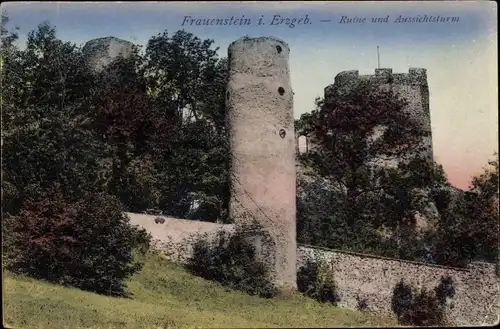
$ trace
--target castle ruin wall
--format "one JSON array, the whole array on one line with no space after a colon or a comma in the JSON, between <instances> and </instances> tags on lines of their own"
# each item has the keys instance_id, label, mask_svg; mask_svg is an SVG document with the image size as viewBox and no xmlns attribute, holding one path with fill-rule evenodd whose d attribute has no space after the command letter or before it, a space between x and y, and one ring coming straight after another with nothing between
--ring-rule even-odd
<instances>
[{"instance_id":1,"label":"castle ruin wall","mask_svg":"<svg viewBox=\"0 0 500 329\"><path fill-rule=\"evenodd\" d=\"M333 273L340 298L339 307L356 309L358 305L358 299L364 299L370 311L392 316L391 301L393 289L401 279L416 286L432 289L438 285L441 277L450 276L455 283L456 294L448 303L447 311L451 320L458 326L492 324L498 322L499 310L499 282L495 272L495 264L485 263L471 263L468 268L455 268L389 258L372 255L366 255L310 246L297 245L297 271L310 259L326 261ZM143 228L153 236L153 248L163 252L172 260L183 263L192 256L194 242L201 236L215 237L218 231L234 232L234 224L219 224L159 216L166 219L163 224L157 224L154 219L158 216L126 213L130 219L130 223Z\"/></svg>"},{"instance_id":2,"label":"castle ruin wall","mask_svg":"<svg viewBox=\"0 0 500 329\"><path fill-rule=\"evenodd\" d=\"M368 311L394 316L391 306L393 290L400 280L419 288L433 289L439 285L441 279L448 276L452 278L455 285L455 296L447 301L447 315L454 325L461 326L468 326L491 325L499 322L500 302L499 280L495 273L495 264L485 263L471 263L468 268L455 268L374 256L325 249L308 246L298 246L298 267L302 266L309 259L326 261L333 274L340 298L339 306L354 309L358 307L358 300L365 300Z\"/></svg>"},{"instance_id":3,"label":"castle ruin wall","mask_svg":"<svg viewBox=\"0 0 500 329\"><path fill-rule=\"evenodd\" d=\"M408 102L404 110L430 135L422 138L422 142L425 147L424 153L431 162L433 159L433 152L431 122L429 103L429 89L427 79L427 70L422 68L410 68L408 73L393 73L392 69L384 68L379 69L375 69L375 75L360 75L358 70L343 71L336 75L333 84L328 86L324 89L325 97L333 97L337 94L346 92L355 86L358 82L365 81L384 89L391 89L394 93Z\"/></svg>"},{"instance_id":4,"label":"castle ruin wall","mask_svg":"<svg viewBox=\"0 0 500 329\"><path fill-rule=\"evenodd\" d=\"M127 58L131 55L135 46L133 43L114 37L107 37L90 40L83 46L83 51L86 55L86 60L94 72L98 73L102 71L115 60L120 57Z\"/></svg>"}]
</instances>

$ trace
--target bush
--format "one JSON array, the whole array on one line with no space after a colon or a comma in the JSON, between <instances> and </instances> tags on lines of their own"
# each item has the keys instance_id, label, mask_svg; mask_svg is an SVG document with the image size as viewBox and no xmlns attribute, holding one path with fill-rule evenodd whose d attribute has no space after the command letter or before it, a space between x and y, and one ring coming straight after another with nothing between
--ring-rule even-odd
<instances>
[{"instance_id":1,"label":"bush","mask_svg":"<svg viewBox=\"0 0 500 329\"><path fill-rule=\"evenodd\" d=\"M128 217L122 213L120 204L115 197L104 194L91 195L76 203L67 202L60 193L49 193L39 200L26 202L18 216L7 216L4 225L4 245L6 268L13 272L94 292L112 295L124 295L125 279L140 270L141 265L133 262L132 252L135 248L144 254L149 248L150 236L143 230L139 230L130 226Z\"/></svg>"},{"instance_id":2,"label":"bush","mask_svg":"<svg viewBox=\"0 0 500 329\"><path fill-rule=\"evenodd\" d=\"M450 276L446 276L441 278L440 283L435 289L435 294L439 301L444 305L446 302L448 298L452 298L454 297L456 292L454 283L453 279Z\"/></svg>"},{"instance_id":3,"label":"bush","mask_svg":"<svg viewBox=\"0 0 500 329\"><path fill-rule=\"evenodd\" d=\"M328 302L336 305L340 300L334 280L333 274L329 268L327 263L323 261L308 260L299 270L297 274L297 284L298 290L307 296L323 303Z\"/></svg>"},{"instance_id":4,"label":"bush","mask_svg":"<svg viewBox=\"0 0 500 329\"><path fill-rule=\"evenodd\" d=\"M269 270L266 264L257 259L255 247L245 239L245 229L240 229L232 234L221 230L217 235L214 240L209 239L208 235L202 236L195 242L192 256L188 261L188 268L190 272L196 275L219 283L231 289L243 291L251 295L255 295L266 298L271 298L277 296L278 290L269 279Z\"/></svg>"},{"instance_id":5,"label":"bush","mask_svg":"<svg viewBox=\"0 0 500 329\"><path fill-rule=\"evenodd\" d=\"M392 304L392 310L396 315L399 323L403 325L428 326L438 326L447 324L446 313L446 299L454 296L455 292L453 281L450 277L443 277L440 284L432 291L425 288L418 290L414 288L410 285L405 283L401 280L396 286L393 291Z\"/></svg>"},{"instance_id":6,"label":"bush","mask_svg":"<svg viewBox=\"0 0 500 329\"><path fill-rule=\"evenodd\" d=\"M369 310L368 309L369 307L368 302L366 298L363 298L359 296L356 296L357 305L357 309L361 311Z\"/></svg>"}]
</instances>

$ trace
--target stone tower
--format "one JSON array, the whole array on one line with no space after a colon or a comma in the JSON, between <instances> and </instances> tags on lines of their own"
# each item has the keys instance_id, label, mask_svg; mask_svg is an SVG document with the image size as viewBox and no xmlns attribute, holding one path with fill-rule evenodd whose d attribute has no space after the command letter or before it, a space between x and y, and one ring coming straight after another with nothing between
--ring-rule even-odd
<instances>
[{"instance_id":1,"label":"stone tower","mask_svg":"<svg viewBox=\"0 0 500 329\"><path fill-rule=\"evenodd\" d=\"M234 42L228 48L229 78L226 95L227 120L230 137L231 159L231 194L229 212L236 225L248 224L252 219L257 221L260 228L258 232L254 231L251 236L260 257L270 265L272 280L279 286L296 289L296 193L293 97L289 68L289 46L281 40L269 37L251 38L244 37Z\"/></svg>"},{"instance_id":2,"label":"stone tower","mask_svg":"<svg viewBox=\"0 0 500 329\"><path fill-rule=\"evenodd\" d=\"M375 75L359 75L359 70L346 71L340 72L335 78L334 84L330 85L325 88L325 97L334 97L335 93L346 91L358 81L364 80L384 88L389 88L409 103L404 110L408 112L421 126L424 130L428 132L429 136L423 138L422 142L425 147L425 154L429 161L433 161L433 153L431 129L431 123L429 103L429 89L427 79L427 73L426 69L420 68L410 68L408 73L393 73L391 69L384 68L380 69L375 69Z\"/></svg>"},{"instance_id":3,"label":"stone tower","mask_svg":"<svg viewBox=\"0 0 500 329\"><path fill-rule=\"evenodd\" d=\"M120 56L126 58L132 54L134 46L133 43L114 37L105 37L88 41L84 46L82 50L86 55L89 64L95 72L100 72L115 59Z\"/></svg>"}]
</instances>

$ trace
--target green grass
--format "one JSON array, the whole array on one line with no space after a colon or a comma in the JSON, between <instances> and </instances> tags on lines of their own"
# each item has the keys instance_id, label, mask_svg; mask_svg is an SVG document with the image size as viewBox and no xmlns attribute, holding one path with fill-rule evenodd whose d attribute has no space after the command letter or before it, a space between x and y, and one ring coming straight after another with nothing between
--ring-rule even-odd
<instances>
[{"instance_id":1,"label":"green grass","mask_svg":"<svg viewBox=\"0 0 500 329\"><path fill-rule=\"evenodd\" d=\"M4 277L4 325L14 328L159 328L190 327L206 328L223 327L228 328L249 327L361 327L394 325L393 321L352 310L338 308L325 304L321 304L297 294L292 294L269 300L251 296L235 291L230 291L215 283L193 276L180 266L167 261L158 253L151 253L146 256L144 269L128 281L128 291L133 294L131 298L120 298L108 297L72 288L68 288L7 273Z\"/></svg>"}]
</instances>

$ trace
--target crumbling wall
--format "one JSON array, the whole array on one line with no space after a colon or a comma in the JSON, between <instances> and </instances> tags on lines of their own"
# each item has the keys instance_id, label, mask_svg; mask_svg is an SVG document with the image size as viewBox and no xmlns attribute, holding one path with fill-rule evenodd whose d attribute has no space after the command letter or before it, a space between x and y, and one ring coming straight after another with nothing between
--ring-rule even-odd
<instances>
[{"instance_id":1,"label":"crumbling wall","mask_svg":"<svg viewBox=\"0 0 500 329\"><path fill-rule=\"evenodd\" d=\"M450 276L454 280L456 293L449 303L447 311L450 319L457 326L492 324L498 322L499 312L499 280L495 273L495 265L487 263L473 263L467 268L461 269L387 258L371 255L365 255L303 246L299 246L298 251L298 268L308 259L323 259L329 264L334 276L341 300L339 306L351 308L356 308L358 304L357 299L365 299L369 311L392 315L391 302L394 287L401 280L421 288L433 289L439 284L442 277Z\"/></svg>"},{"instance_id":2,"label":"crumbling wall","mask_svg":"<svg viewBox=\"0 0 500 329\"><path fill-rule=\"evenodd\" d=\"M295 140L293 110L293 96L289 68L289 46L279 39L262 37L263 38L242 38L232 43L228 48L229 80L226 93L227 121L230 138L231 160L232 164L230 180L231 184L231 195L229 213L236 225L247 225L252 220L256 220L267 240L273 240L261 248L263 260L271 266L272 280L278 285L296 288L296 231Z\"/></svg>"},{"instance_id":3,"label":"crumbling wall","mask_svg":"<svg viewBox=\"0 0 500 329\"><path fill-rule=\"evenodd\" d=\"M429 103L429 88L427 80L427 70L422 68L410 68L408 73L393 73L392 69L386 68L375 69L375 74L369 75L360 75L358 70L352 70L340 72L335 76L334 83L328 86L324 90L324 98L334 98L351 90L361 82L365 82L384 90L391 90L398 97L405 100L407 104L402 110L406 112L422 130L429 134L421 139L422 153L418 154L413 150L406 156L419 155L425 157L431 164L433 161L433 154L431 121ZM421 213L416 215L417 227L422 230L432 226L436 221L438 217L437 209L433 203L429 202L428 206ZM375 168L394 168L406 158L388 158L382 156L371 160L369 164ZM381 136L384 127L380 126L372 136L372 140L375 140ZM425 198L429 198L429 194L430 190L428 189L416 190L422 194Z\"/></svg>"},{"instance_id":4,"label":"crumbling wall","mask_svg":"<svg viewBox=\"0 0 500 329\"><path fill-rule=\"evenodd\" d=\"M404 110L421 126L423 130L429 133L427 137L422 137L422 145L425 147L424 154L431 162L433 159L433 154L431 122L429 103L429 89L427 79L427 70L422 68L410 68L408 73L393 73L391 69L384 68L380 69L375 69L375 75L360 75L358 70L343 71L336 75L333 84L328 86L324 89L325 97L335 97L336 94L345 92L352 88L360 81L366 81L385 89L390 89L401 98L406 100L408 103Z\"/></svg>"},{"instance_id":5,"label":"crumbling wall","mask_svg":"<svg viewBox=\"0 0 500 329\"><path fill-rule=\"evenodd\" d=\"M86 56L88 65L96 72L101 72L106 66L110 64L119 57L127 58L132 54L134 46L133 43L114 37L106 37L91 40L86 43L82 49Z\"/></svg>"}]
</instances>

